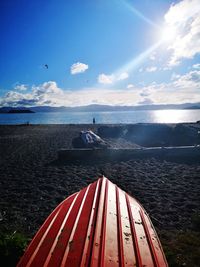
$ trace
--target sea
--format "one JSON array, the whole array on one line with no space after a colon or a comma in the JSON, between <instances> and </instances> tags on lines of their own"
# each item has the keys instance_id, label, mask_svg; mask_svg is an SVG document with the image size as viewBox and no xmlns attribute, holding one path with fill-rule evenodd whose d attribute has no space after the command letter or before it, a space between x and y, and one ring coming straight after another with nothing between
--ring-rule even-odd
<instances>
[{"instance_id":1,"label":"sea","mask_svg":"<svg viewBox=\"0 0 200 267\"><path fill-rule=\"evenodd\" d=\"M14 114L16 113L8 114L0 114L0 125L14 124L27 124L25 123L34 124L88 124L92 123L94 117L97 124L121 124L144 123L172 123L195 122L200 121L200 109L190 110L160 110L126 111L104 112L46 112L28 113Z\"/></svg>"}]
</instances>

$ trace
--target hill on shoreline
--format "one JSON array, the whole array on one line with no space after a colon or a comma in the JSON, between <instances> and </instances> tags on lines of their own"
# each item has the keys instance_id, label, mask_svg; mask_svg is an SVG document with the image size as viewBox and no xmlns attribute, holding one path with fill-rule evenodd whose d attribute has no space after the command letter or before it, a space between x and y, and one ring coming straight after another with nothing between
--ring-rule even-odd
<instances>
[{"instance_id":1,"label":"hill on shoreline","mask_svg":"<svg viewBox=\"0 0 200 267\"><path fill-rule=\"evenodd\" d=\"M18 114L23 113L34 113L36 112L31 109L24 107L16 107L18 108L14 107L16 108L10 107L3 107L1 108L0 109L0 113L7 113L11 114L20 113Z\"/></svg>"},{"instance_id":2,"label":"hill on shoreline","mask_svg":"<svg viewBox=\"0 0 200 267\"><path fill-rule=\"evenodd\" d=\"M169 104L163 105L165 104L155 105L151 105L129 106L122 106L102 105L98 105L96 104L84 106L69 107L59 106L61 107L43 106L23 107L0 107L0 113L22 113L43 112L92 112L113 111L127 111L148 110L157 110L178 109L200 109L200 103L186 103L184 104Z\"/></svg>"}]
</instances>

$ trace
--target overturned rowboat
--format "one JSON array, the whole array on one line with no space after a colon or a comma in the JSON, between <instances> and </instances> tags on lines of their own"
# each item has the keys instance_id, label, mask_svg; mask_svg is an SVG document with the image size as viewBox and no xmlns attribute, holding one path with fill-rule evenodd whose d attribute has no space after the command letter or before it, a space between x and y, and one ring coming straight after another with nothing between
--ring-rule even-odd
<instances>
[{"instance_id":1,"label":"overturned rowboat","mask_svg":"<svg viewBox=\"0 0 200 267\"><path fill-rule=\"evenodd\" d=\"M106 266L117 267L121 266L150 267L168 267L162 247L155 230L145 210L138 202L107 179L104 176L80 191L72 195L65 200L51 213L37 233L28 247L17 266L19 267L26 266L50 266L54 267L59 266L67 266L71 267L86 266Z\"/></svg>"}]
</instances>

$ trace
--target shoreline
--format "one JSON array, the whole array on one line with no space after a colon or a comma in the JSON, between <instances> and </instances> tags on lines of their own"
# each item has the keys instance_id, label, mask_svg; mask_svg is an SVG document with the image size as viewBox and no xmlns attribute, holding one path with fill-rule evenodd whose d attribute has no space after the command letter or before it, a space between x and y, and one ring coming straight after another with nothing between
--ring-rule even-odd
<instances>
[{"instance_id":1,"label":"shoreline","mask_svg":"<svg viewBox=\"0 0 200 267\"><path fill-rule=\"evenodd\" d=\"M184 124L188 125L192 124L196 125L200 124L200 121L188 121L186 122L139 122L131 123L133 122L127 123L98 123L96 122L95 124L91 123L32 123L28 124L28 125L33 126L67 126L71 125L76 126L84 125L93 126L103 126L110 125L108 126L131 125L137 125L135 124L144 125L159 125L157 124L166 125L171 125ZM26 123L20 123L14 124L0 124L0 126L16 126L27 125Z\"/></svg>"}]
</instances>

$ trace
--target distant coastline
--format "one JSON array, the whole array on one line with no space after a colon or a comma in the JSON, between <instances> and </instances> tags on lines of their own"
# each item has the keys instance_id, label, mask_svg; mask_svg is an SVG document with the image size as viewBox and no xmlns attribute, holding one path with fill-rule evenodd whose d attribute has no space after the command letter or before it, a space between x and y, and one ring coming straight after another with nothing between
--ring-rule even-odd
<instances>
[{"instance_id":1,"label":"distant coastline","mask_svg":"<svg viewBox=\"0 0 200 267\"><path fill-rule=\"evenodd\" d=\"M194 109L200 109L200 103L185 103L183 104L170 104L150 105L128 106L123 106L101 105L95 104L84 106L68 107L62 106L58 107L46 106L21 107L0 107L0 113L24 113L45 112L107 112L128 111L132 111L153 110L164 110L175 109L180 110L189 109L193 110Z\"/></svg>"},{"instance_id":2,"label":"distant coastline","mask_svg":"<svg viewBox=\"0 0 200 267\"><path fill-rule=\"evenodd\" d=\"M7 112L8 113L12 114L21 113L36 113L34 111L26 109L24 110L25 109L22 110L12 109Z\"/></svg>"},{"instance_id":3,"label":"distant coastline","mask_svg":"<svg viewBox=\"0 0 200 267\"><path fill-rule=\"evenodd\" d=\"M0 109L0 113L11 114L13 114L20 113L18 114L23 113L34 113L36 112L28 108L22 107L16 107L18 108L14 107L3 107L1 108Z\"/></svg>"}]
</instances>

